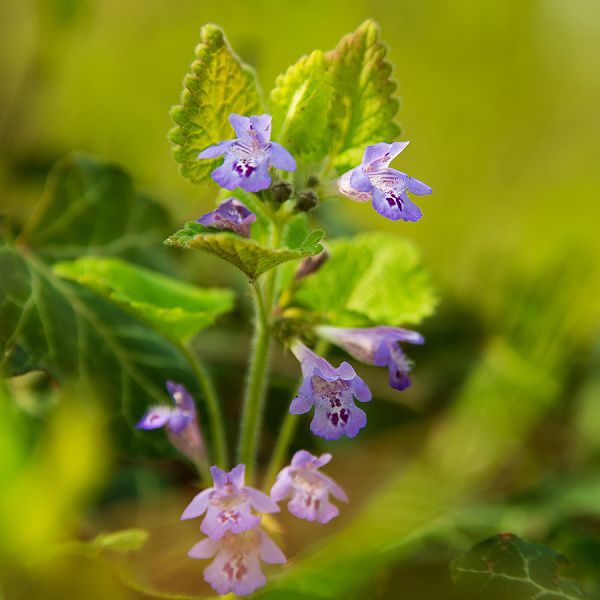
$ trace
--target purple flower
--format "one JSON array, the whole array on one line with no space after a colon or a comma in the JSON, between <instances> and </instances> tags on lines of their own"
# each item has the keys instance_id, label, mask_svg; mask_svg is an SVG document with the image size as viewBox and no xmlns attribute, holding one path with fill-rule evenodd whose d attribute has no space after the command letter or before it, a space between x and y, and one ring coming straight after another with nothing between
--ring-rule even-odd
<instances>
[{"instance_id":1,"label":"purple flower","mask_svg":"<svg viewBox=\"0 0 600 600\"><path fill-rule=\"evenodd\" d=\"M361 362L378 366L387 366L389 371L389 382L391 387L401 391L412 385L409 376L411 365L398 343L405 342L413 344L424 344L424 337L417 332L399 328L382 326L371 328L341 328L326 326L316 327L317 334L324 339L344 349L352 356Z\"/></svg>"},{"instance_id":2,"label":"purple flower","mask_svg":"<svg viewBox=\"0 0 600 600\"><path fill-rule=\"evenodd\" d=\"M422 182L388 166L393 159L407 146L409 142L396 142L389 144L383 142L368 146L365 150L361 165L347 172L338 179L338 188L341 193L355 200L363 202L371 200L374 208L381 215L391 220L418 221L422 215L421 210L408 198L408 192L417 195L424 195L432 193L431 188Z\"/></svg>"},{"instance_id":3,"label":"purple flower","mask_svg":"<svg viewBox=\"0 0 600 600\"><path fill-rule=\"evenodd\" d=\"M271 181L269 170L270 166L287 171L295 171L296 163L291 154L280 144L270 141L271 129L271 116L267 114L256 116L246 117L232 113L228 118L237 136L236 139L224 141L206 148L199 154L198 158L215 158L225 154L224 164L214 170L211 175L214 181L224 188L231 190L240 187L249 192L255 192L269 188Z\"/></svg>"},{"instance_id":4,"label":"purple flower","mask_svg":"<svg viewBox=\"0 0 600 600\"><path fill-rule=\"evenodd\" d=\"M366 413L354 405L354 399L364 402L371 400L371 392L349 363L343 361L337 369L323 358L317 355L297 340L290 348L301 364L303 381L296 398L292 401L289 411L293 414L302 414L308 412L314 404L315 412L310 428L314 434L329 440L338 439L343 436L355 437L366 424Z\"/></svg>"},{"instance_id":5,"label":"purple flower","mask_svg":"<svg viewBox=\"0 0 600 600\"><path fill-rule=\"evenodd\" d=\"M182 514L181 519L189 519L201 516L206 511L206 515L200 527L201 531L214 540L221 539L228 531L237 534L253 528L260 523L260 517L251 513L251 507L259 512L270 513L279 512L279 508L273 500L261 492L251 487L244 486L244 476L245 468L244 464L238 464L232 471L226 472L214 466L210 470L215 485L197 494Z\"/></svg>"},{"instance_id":6,"label":"purple flower","mask_svg":"<svg viewBox=\"0 0 600 600\"><path fill-rule=\"evenodd\" d=\"M151 409L147 412L137 424L135 428L148 430L155 429L165 426L173 433L178 433L182 431L191 420L195 418L196 413L193 399L184 386L167 380L166 386L173 400L174 407L162 406L158 406Z\"/></svg>"},{"instance_id":7,"label":"purple flower","mask_svg":"<svg viewBox=\"0 0 600 600\"><path fill-rule=\"evenodd\" d=\"M236 534L228 532L218 540L207 538L201 541L191 548L187 555L192 558L207 559L216 556L212 564L204 570L204 579L218 594L226 594L232 592L238 596L246 596L265 585L266 579L261 569L260 561L271 564L286 564L286 558L277 545L270 539L266 533L257 526L242 533Z\"/></svg>"},{"instance_id":8,"label":"purple flower","mask_svg":"<svg viewBox=\"0 0 600 600\"><path fill-rule=\"evenodd\" d=\"M202 216L197 222L205 226L216 228L222 230L231 230L243 237L250 238L250 224L256 221L256 215L249 210L242 202L237 199L232 197L220 203L217 209Z\"/></svg>"},{"instance_id":9,"label":"purple flower","mask_svg":"<svg viewBox=\"0 0 600 600\"><path fill-rule=\"evenodd\" d=\"M172 381L167 381L166 386L168 391L172 398L174 407L158 406L150 409L137 424L135 428L147 430L155 429L165 426L169 440L174 447L198 466L204 465L206 460L206 454L202 436L197 420L194 400L185 387Z\"/></svg>"},{"instance_id":10,"label":"purple flower","mask_svg":"<svg viewBox=\"0 0 600 600\"><path fill-rule=\"evenodd\" d=\"M329 494L342 501L349 502L345 492L329 477L319 472L319 468L331 461L331 454L326 453L317 458L306 451L300 449L293 457L290 466L286 467L278 474L277 479L270 492L271 498L277 502L287 497L292 497L288 504L289 511L298 518L314 521L324 524L328 522L339 514L339 508L329 502Z\"/></svg>"}]
</instances>

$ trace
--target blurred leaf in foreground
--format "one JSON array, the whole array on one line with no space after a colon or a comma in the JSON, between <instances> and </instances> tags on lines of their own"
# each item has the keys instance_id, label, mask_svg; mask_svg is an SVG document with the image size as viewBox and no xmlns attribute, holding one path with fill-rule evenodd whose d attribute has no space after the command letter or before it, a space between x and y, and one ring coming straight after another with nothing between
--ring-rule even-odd
<instances>
[{"instance_id":1,"label":"blurred leaf in foreground","mask_svg":"<svg viewBox=\"0 0 600 600\"><path fill-rule=\"evenodd\" d=\"M451 568L454 582L466 591L477 591L482 599L495 598L517 600L580 600L585 597L575 582L563 579L559 576L559 568L569 563L567 559L547 546L529 543L511 533L503 533L484 541L453 561Z\"/></svg>"}]
</instances>

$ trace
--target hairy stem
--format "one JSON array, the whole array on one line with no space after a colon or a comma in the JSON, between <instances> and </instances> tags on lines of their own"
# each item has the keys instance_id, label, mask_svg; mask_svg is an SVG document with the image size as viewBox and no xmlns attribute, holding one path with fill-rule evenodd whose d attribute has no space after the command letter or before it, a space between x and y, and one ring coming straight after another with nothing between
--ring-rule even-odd
<instances>
[{"instance_id":1,"label":"hairy stem","mask_svg":"<svg viewBox=\"0 0 600 600\"><path fill-rule=\"evenodd\" d=\"M254 477L256 458L262 425L266 392L269 362L269 352L271 341L271 325L270 320L274 299L276 280L276 267L265 275L265 282L262 289L256 282L252 282L255 310L255 328L252 343L251 356L243 403L243 408L238 451L238 457L240 462L246 465L246 476L250 484ZM271 229L271 247L279 247L281 231L278 221L273 221Z\"/></svg>"},{"instance_id":2,"label":"hairy stem","mask_svg":"<svg viewBox=\"0 0 600 600\"><path fill-rule=\"evenodd\" d=\"M183 344L178 344L179 349L189 363L200 386L207 408L212 438L212 446L210 455L214 460L214 464L224 469L228 468L227 446L224 423L220 405L213 383L203 363Z\"/></svg>"}]
</instances>

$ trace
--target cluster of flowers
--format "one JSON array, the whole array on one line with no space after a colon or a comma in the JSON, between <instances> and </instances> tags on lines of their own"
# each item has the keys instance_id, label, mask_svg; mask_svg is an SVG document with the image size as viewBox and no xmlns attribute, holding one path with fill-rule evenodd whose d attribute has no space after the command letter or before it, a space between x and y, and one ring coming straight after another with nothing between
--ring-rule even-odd
<instances>
[{"instance_id":1,"label":"cluster of flowers","mask_svg":"<svg viewBox=\"0 0 600 600\"><path fill-rule=\"evenodd\" d=\"M245 465L240 464L228 473L214 466L210 470L215 486L199 493L185 510L181 519L197 518L205 513L200 529L207 537L190 550L189 557L205 559L215 556L215 560L204 572L205 580L220 594L232 592L240 596L248 595L266 582L259 563L286 563L284 554L260 527L260 513L279 512L278 502L289 496L288 509L296 517L325 524L339 514L339 509L329 501L329 494L342 501L348 502L346 494L334 481L318 470L332 459L330 453L316 457L301 449L279 474L269 496L244 484ZM288 410L293 414L308 413L314 406L314 414L310 427L314 434L328 440L355 436L366 424L367 414L354 403L371 401L371 391L348 362L343 362L336 368L297 339L289 345L301 368L303 381ZM197 158L214 158L224 155L224 162L212 172L213 179L224 188L231 190L239 187L251 193L270 188L272 182L270 167L292 172L296 169L295 159L280 144L270 141L271 117L267 115L246 117L234 114L228 118L238 138L216 144L201 152ZM431 189L422 182L388 166L409 142L377 143L366 148L362 163L339 178L337 184L341 193L357 201L370 201L377 212L391 220L418 221L422 212L408 197L407 192L419 195L431 193ZM403 390L410 386L410 364L399 343L421 344L425 341L419 333L395 327L349 328L318 326L314 332L321 338L340 347L360 362L388 368L390 386L397 390ZM151 408L138 424L138 428L153 429L164 426L173 445L195 462L201 460L204 453L192 397L181 384L166 382L175 406ZM222 202L217 209L201 217L198 222L208 227L231 231L248 239L256 216L239 200L232 197ZM314 259L304 275L317 269L324 260Z\"/></svg>"}]
</instances>

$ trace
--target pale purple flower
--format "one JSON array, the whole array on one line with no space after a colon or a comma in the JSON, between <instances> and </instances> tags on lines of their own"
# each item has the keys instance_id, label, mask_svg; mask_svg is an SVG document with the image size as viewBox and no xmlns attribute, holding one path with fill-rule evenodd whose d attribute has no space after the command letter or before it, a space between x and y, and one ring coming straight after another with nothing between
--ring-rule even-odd
<instances>
[{"instance_id":1,"label":"pale purple flower","mask_svg":"<svg viewBox=\"0 0 600 600\"><path fill-rule=\"evenodd\" d=\"M135 428L148 430L166 427L168 438L174 447L198 466L206 464L206 453L202 436L197 419L194 400L185 387L172 381L166 381L166 387L173 400L173 406L157 406L150 409L137 424Z\"/></svg>"},{"instance_id":2,"label":"pale purple flower","mask_svg":"<svg viewBox=\"0 0 600 600\"><path fill-rule=\"evenodd\" d=\"M231 197L220 203L217 209L202 216L197 222L207 227L211 227L223 230L229 230L234 232L243 237L250 238L250 224L256 221L256 215L249 210L242 202L235 198Z\"/></svg>"},{"instance_id":3,"label":"pale purple flower","mask_svg":"<svg viewBox=\"0 0 600 600\"><path fill-rule=\"evenodd\" d=\"M199 529L212 539L217 540L223 537L228 531L237 534L251 529L260 523L260 517L252 513L251 509L265 513L279 512L279 508L273 500L258 490L244 485L245 466L239 463L232 471L226 472L214 466L210 470L215 485L197 494L182 514L181 519L189 519L198 517L207 512Z\"/></svg>"},{"instance_id":4,"label":"pale purple flower","mask_svg":"<svg viewBox=\"0 0 600 600\"><path fill-rule=\"evenodd\" d=\"M345 492L330 478L319 471L320 467L328 463L332 457L328 452L317 458L304 450L299 450L293 457L290 466L286 467L279 473L270 493L272 500L279 501L291 496L288 506L289 511L294 515L299 518L324 524L328 522L339 514L339 508L329 502L329 494L342 501L349 502Z\"/></svg>"},{"instance_id":5,"label":"pale purple flower","mask_svg":"<svg viewBox=\"0 0 600 600\"><path fill-rule=\"evenodd\" d=\"M228 118L238 138L221 142L205 149L197 157L202 159L215 158L225 154L224 163L214 170L211 175L214 181L224 188L231 190L240 187L249 192L255 192L269 188L271 184L271 176L268 169L272 166L283 171L296 171L296 162L292 155L280 144L270 141L271 129L271 116L267 114L256 116L247 117L232 113Z\"/></svg>"},{"instance_id":6,"label":"pale purple flower","mask_svg":"<svg viewBox=\"0 0 600 600\"><path fill-rule=\"evenodd\" d=\"M360 165L342 175L338 180L338 188L341 193L355 200L363 202L372 201L373 208L381 215L391 220L418 221L422 215L420 209L409 199L408 194L423 195L432 193L431 188L422 182L404 173L389 167L390 162L408 145L408 141L388 144L383 142L366 147L361 165Z\"/></svg>"},{"instance_id":7,"label":"pale purple flower","mask_svg":"<svg viewBox=\"0 0 600 600\"><path fill-rule=\"evenodd\" d=\"M424 337L417 332L400 328L381 326L370 328L342 328L327 326L320 326L315 329L317 334L324 339L344 349L352 356L361 362L378 366L387 366L389 373L389 383L391 387L401 391L412 385L409 376L411 365L400 346L401 341L413 344L424 344Z\"/></svg>"},{"instance_id":8,"label":"pale purple flower","mask_svg":"<svg viewBox=\"0 0 600 600\"><path fill-rule=\"evenodd\" d=\"M147 412L137 424L135 428L148 430L155 429L165 426L174 433L179 433L191 420L195 418L195 407L193 399L184 386L167 380L166 386L173 400L174 406L158 406L154 407Z\"/></svg>"},{"instance_id":9,"label":"pale purple flower","mask_svg":"<svg viewBox=\"0 0 600 600\"><path fill-rule=\"evenodd\" d=\"M187 555L192 558L207 559L216 556L213 562L204 571L204 579L218 593L223 595L232 592L238 596L246 596L265 585L266 579L261 569L260 561L270 564L283 564L287 562L284 554L265 532L257 526L251 529L238 534L228 532L218 540L207 538L201 541L191 548Z\"/></svg>"},{"instance_id":10,"label":"pale purple flower","mask_svg":"<svg viewBox=\"0 0 600 600\"><path fill-rule=\"evenodd\" d=\"M355 406L354 399L364 402L371 401L371 391L348 362L342 362L339 367L335 368L323 358L317 355L297 340L290 348L301 364L303 380L297 396L292 402L289 411L293 414L302 414L308 412L314 405L315 411L310 428L314 434L329 440L338 439L343 436L355 437L366 424L366 415L363 410Z\"/></svg>"}]
</instances>

